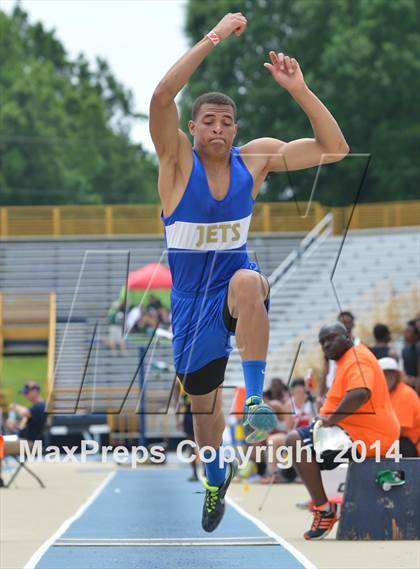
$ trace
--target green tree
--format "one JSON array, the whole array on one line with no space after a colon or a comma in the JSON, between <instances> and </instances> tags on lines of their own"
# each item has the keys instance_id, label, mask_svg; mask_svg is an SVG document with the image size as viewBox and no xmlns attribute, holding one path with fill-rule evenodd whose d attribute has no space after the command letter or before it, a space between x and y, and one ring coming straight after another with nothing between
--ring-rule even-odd
<instances>
[{"instance_id":1,"label":"green tree","mask_svg":"<svg viewBox=\"0 0 420 569\"><path fill-rule=\"evenodd\" d=\"M306 117L289 95L273 82L263 63L268 60L268 51L272 49L290 54L299 61L309 86L329 108L342 128L353 154L370 153L372 158L360 201L379 201L419 198L420 167L418 157L420 142L420 124L414 120L415 109L419 110L418 97L420 90L420 3L416 0L327 0L216 0L212 2L188 0L186 30L192 45L199 40L227 12L241 11L248 18L248 29L239 39L232 36L216 48L195 73L183 93L181 108L183 124L188 120L192 101L204 91L219 90L232 96L238 104L239 122L237 145L256 137L271 136L286 140L313 135ZM315 198L327 205L350 205L354 199L367 159L350 156L341 162L321 168ZM317 169L271 175L262 199L279 199L291 185L298 199L306 199L310 194Z\"/></svg>"},{"instance_id":2,"label":"green tree","mask_svg":"<svg viewBox=\"0 0 420 569\"><path fill-rule=\"evenodd\" d=\"M93 66L81 55L74 61L70 60L55 33L45 30L41 24L31 24L26 13L17 6L10 16L0 11L0 204L124 203L156 201L156 165L152 157L145 152L141 146L131 142L129 137L131 124L139 116L134 112L132 94L116 80L106 61L98 58Z\"/></svg>"}]
</instances>

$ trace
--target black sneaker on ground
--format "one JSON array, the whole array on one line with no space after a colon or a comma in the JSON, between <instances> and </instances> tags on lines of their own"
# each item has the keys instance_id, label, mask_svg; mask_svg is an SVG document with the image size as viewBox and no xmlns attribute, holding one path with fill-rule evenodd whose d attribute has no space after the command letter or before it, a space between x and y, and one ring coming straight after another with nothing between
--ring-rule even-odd
<instances>
[{"instance_id":1,"label":"black sneaker on ground","mask_svg":"<svg viewBox=\"0 0 420 569\"><path fill-rule=\"evenodd\" d=\"M319 540L324 538L330 533L338 519L337 510L337 505L330 502L330 509L326 511L314 509L313 512L313 522L310 530L304 533L304 538L307 540Z\"/></svg>"},{"instance_id":2,"label":"black sneaker on ground","mask_svg":"<svg viewBox=\"0 0 420 569\"><path fill-rule=\"evenodd\" d=\"M227 476L225 482L220 486L213 486L209 485L206 478L203 482L206 489L202 518L202 528L207 532L213 532L220 523L224 515L225 509L225 495L231 482L237 473L238 467L238 462L235 458L233 461L227 464Z\"/></svg>"}]
</instances>

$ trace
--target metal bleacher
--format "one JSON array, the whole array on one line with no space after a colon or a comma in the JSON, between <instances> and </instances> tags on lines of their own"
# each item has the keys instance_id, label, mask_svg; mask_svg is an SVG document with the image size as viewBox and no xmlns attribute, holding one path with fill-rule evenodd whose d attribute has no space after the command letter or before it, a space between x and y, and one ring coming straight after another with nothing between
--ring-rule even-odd
<instances>
[{"instance_id":1,"label":"metal bleacher","mask_svg":"<svg viewBox=\"0 0 420 569\"><path fill-rule=\"evenodd\" d=\"M417 227L352 231L347 235L337 262L338 255L343 237L330 235L302 257L285 279L273 287L270 316L270 334L269 373L287 378L299 343L303 341L299 357L303 356L316 348L319 329L321 325L335 320L339 310L350 310L355 314L357 323L371 321L371 316L392 299L411 292L419 299L420 254L420 233ZM399 306L399 319L403 322L414 314L418 309L408 301ZM332 281L331 276L337 261L336 269Z\"/></svg>"},{"instance_id":2,"label":"metal bleacher","mask_svg":"<svg viewBox=\"0 0 420 569\"><path fill-rule=\"evenodd\" d=\"M106 414L135 413L139 402L139 384L137 374L141 346L147 340L132 336L127 337L127 356L113 356L101 340L107 336L107 312L111 304L119 295L128 272L150 262L166 263L163 239L147 237L129 239L115 237L111 239L87 238L73 239L3 239L0 251L0 291L13 291L15 295L53 291L56 293L56 356L53 388L48 398L48 410L58 423L75 421L78 417L88 414L96 417L95 422L103 422ZM146 381L145 402L148 436L159 437L177 432L174 417L167 412L174 378L170 343L153 342L145 358ZM302 234L296 233L283 235L253 236L249 239L250 256L258 262L265 273L269 275L300 242ZM226 407L230 405L230 398L226 397Z\"/></svg>"},{"instance_id":3,"label":"metal bleacher","mask_svg":"<svg viewBox=\"0 0 420 569\"><path fill-rule=\"evenodd\" d=\"M57 314L59 319L67 319L70 313L72 317L97 318L106 313L112 301L117 298L121 287L125 282L127 269L132 270L150 262L166 263L163 239L142 237L138 239L35 239L31 240L15 239L2 240L0 251L0 290L18 292L36 292L55 291L57 295ZM257 259L264 274L270 274L290 251L298 245L303 235L299 233L282 235L254 236L248 240L250 256Z\"/></svg>"}]
</instances>

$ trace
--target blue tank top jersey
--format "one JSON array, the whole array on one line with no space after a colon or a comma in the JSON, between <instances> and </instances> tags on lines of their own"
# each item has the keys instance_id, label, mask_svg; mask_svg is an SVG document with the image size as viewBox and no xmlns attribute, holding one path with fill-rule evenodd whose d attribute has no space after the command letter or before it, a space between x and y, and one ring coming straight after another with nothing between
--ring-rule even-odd
<instances>
[{"instance_id":1,"label":"blue tank top jersey","mask_svg":"<svg viewBox=\"0 0 420 569\"><path fill-rule=\"evenodd\" d=\"M232 147L230 157L230 182L228 192L222 200L217 200L211 194L205 170L197 153L193 149L193 168L182 199L172 214L162 218L165 226L165 238L169 264L172 275L174 292L194 294L215 292L226 286L232 276L238 269L251 267L256 268L250 261L247 250L247 238L254 202L252 195L253 178L240 156L238 147Z\"/></svg>"}]
</instances>

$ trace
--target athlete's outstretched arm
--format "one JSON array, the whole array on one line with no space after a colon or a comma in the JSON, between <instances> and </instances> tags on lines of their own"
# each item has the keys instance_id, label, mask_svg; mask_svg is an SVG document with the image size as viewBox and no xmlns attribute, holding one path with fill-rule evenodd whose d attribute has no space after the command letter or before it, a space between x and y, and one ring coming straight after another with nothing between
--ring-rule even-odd
<instances>
[{"instance_id":1,"label":"athlete's outstretched arm","mask_svg":"<svg viewBox=\"0 0 420 569\"><path fill-rule=\"evenodd\" d=\"M179 91L183 88L197 68L210 52L214 49L215 45L209 38L205 36L174 64L159 83L153 94L150 106L150 132L159 158L171 158L176 160L178 155L179 141L182 134L178 129L178 115L174 100ZM212 29L221 41L233 33L238 36L242 34L246 27L247 22L245 17L240 13L233 14L229 13Z\"/></svg>"},{"instance_id":2,"label":"athlete's outstretched arm","mask_svg":"<svg viewBox=\"0 0 420 569\"><path fill-rule=\"evenodd\" d=\"M325 163L336 162L344 158L349 152L349 147L335 119L326 107L308 87L305 82L301 69L296 59L286 56L282 53L277 54L271 50L270 55L271 63L263 64L271 73L274 80L281 86L286 89L306 114L313 128L314 138L307 138L286 142L273 138L263 138L254 140L243 147L243 153L260 153L266 156L265 170L272 171L299 170Z\"/></svg>"}]
</instances>

